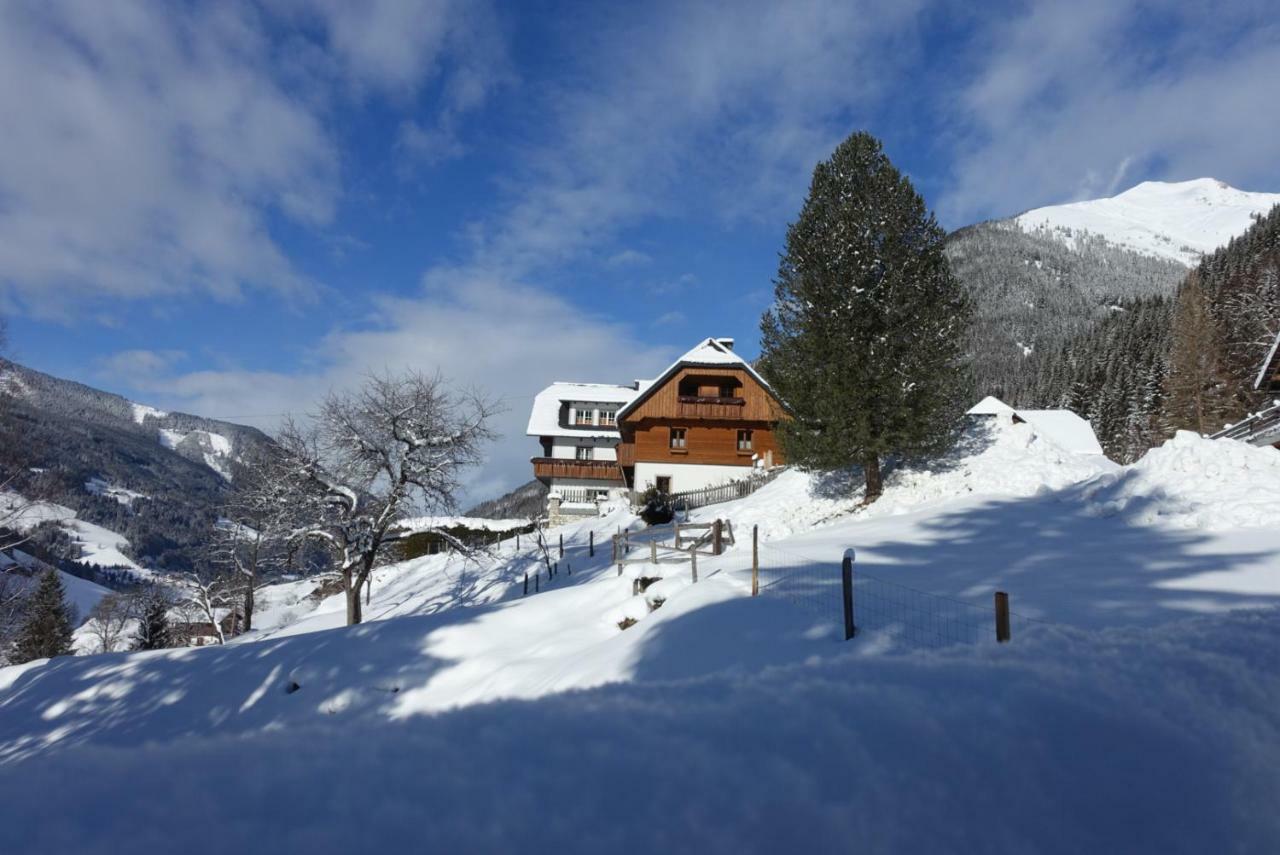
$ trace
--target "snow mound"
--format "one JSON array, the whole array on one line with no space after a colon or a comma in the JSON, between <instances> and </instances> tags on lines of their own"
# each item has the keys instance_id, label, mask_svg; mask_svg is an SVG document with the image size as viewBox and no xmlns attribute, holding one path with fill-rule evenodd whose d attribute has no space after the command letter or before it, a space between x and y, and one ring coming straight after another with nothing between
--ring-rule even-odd
<instances>
[{"instance_id":1,"label":"snow mound","mask_svg":"<svg viewBox=\"0 0 1280 855\"><path fill-rule=\"evenodd\" d=\"M1171 440L1151 450L1136 463L1094 481L1082 492L1091 513L1097 516L1125 514L1138 523L1157 523L1174 527L1218 530L1274 525L1280 505L1280 453L1233 440L1210 440L1192 432L1180 431Z\"/></svg>"},{"instance_id":2,"label":"snow mound","mask_svg":"<svg viewBox=\"0 0 1280 855\"><path fill-rule=\"evenodd\" d=\"M902 514L933 504L973 495L1025 497L1055 491L1117 469L1118 465L1099 454L1080 454L1052 440L1031 423L987 418L972 421L952 450L934 460L903 464L887 470L882 498L857 512L860 519ZM751 525L759 525L762 537L772 540L800 533L855 511L862 498L862 474L860 468L833 474L787 472L751 496L737 502L711 506L703 513L732 519L735 526L749 532Z\"/></svg>"}]
</instances>

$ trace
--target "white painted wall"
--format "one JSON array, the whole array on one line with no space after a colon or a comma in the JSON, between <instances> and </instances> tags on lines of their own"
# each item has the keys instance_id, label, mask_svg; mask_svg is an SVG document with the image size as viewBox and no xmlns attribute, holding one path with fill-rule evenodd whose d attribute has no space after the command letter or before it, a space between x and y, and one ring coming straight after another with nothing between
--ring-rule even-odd
<instances>
[{"instance_id":1,"label":"white painted wall","mask_svg":"<svg viewBox=\"0 0 1280 855\"><path fill-rule=\"evenodd\" d=\"M659 463L638 461L635 466L635 487L637 491L644 491L654 484L657 476L666 475L671 477L672 492L681 492L719 485L732 481L743 480L751 474L751 466Z\"/></svg>"},{"instance_id":2,"label":"white painted wall","mask_svg":"<svg viewBox=\"0 0 1280 855\"><path fill-rule=\"evenodd\" d=\"M552 443L552 458L559 459L576 459L576 448L580 445L592 446L594 450L593 455L593 460L616 461L616 445L620 440L617 438L563 437L554 437Z\"/></svg>"}]
</instances>

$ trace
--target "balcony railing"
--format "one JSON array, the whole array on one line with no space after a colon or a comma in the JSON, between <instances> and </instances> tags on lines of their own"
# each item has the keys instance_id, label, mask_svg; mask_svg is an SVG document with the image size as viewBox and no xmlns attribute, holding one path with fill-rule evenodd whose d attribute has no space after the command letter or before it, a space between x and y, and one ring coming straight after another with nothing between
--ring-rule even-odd
<instances>
[{"instance_id":1,"label":"balcony railing","mask_svg":"<svg viewBox=\"0 0 1280 855\"><path fill-rule=\"evenodd\" d=\"M746 400L740 397L698 396L680 395L677 400L677 418L739 419Z\"/></svg>"},{"instance_id":2,"label":"balcony railing","mask_svg":"<svg viewBox=\"0 0 1280 855\"><path fill-rule=\"evenodd\" d=\"M618 462L610 460L585 460L543 457L534 457L532 461L536 479L563 478L583 479L622 482L622 474Z\"/></svg>"}]
</instances>

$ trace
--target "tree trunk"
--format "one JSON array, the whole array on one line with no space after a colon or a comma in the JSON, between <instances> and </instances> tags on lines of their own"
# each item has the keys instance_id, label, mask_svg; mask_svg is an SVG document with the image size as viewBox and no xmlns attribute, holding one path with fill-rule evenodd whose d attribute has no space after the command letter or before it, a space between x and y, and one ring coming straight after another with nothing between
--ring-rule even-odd
<instances>
[{"instance_id":1,"label":"tree trunk","mask_svg":"<svg viewBox=\"0 0 1280 855\"><path fill-rule=\"evenodd\" d=\"M347 626L359 624L362 620L359 585L353 578L353 571L347 568L344 572L344 590L346 598Z\"/></svg>"},{"instance_id":2,"label":"tree trunk","mask_svg":"<svg viewBox=\"0 0 1280 855\"><path fill-rule=\"evenodd\" d=\"M241 632L248 632L252 627L252 618L254 607L254 588L252 577L248 582L245 593L243 607L243 624L241 628Z\"/></svg>"},{"instance_id":3,"label":"tree trunk","mask_svg":"<svg viewBox=\"0 0 1280 855\"><path fill-rule=\"evenodd\" d=\"M872 454L867 457L863 463L865 478L865 492L862 504L867 505L879 498L882 493L883 488L880 464L878 455Z\"/></svg>"}]
</instances>

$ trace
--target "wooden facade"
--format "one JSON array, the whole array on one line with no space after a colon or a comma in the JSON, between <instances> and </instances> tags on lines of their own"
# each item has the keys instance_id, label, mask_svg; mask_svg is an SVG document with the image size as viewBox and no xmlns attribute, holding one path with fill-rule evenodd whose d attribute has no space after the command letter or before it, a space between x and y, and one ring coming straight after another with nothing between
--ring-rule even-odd
<instances>
[{"instance_id":1,"label":"wooden facade","mask_svg":"<svg viewBox=\"0 0 1280 855\"><path fill-rule=\"evenodd\" d=\"M713 367L686 365L648 389L619 421L622 439L618 449L619 464L629 469L638 462L753 466L753 459L770 459L777 465L783 462L774 426L787 415L777 398L744 367L730 366ZM673 431L680 432L673 442Z\"/></svg>"}]
</instances>

